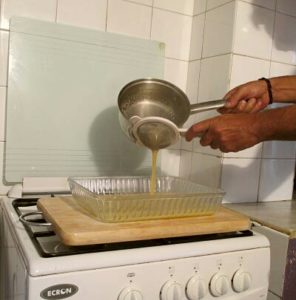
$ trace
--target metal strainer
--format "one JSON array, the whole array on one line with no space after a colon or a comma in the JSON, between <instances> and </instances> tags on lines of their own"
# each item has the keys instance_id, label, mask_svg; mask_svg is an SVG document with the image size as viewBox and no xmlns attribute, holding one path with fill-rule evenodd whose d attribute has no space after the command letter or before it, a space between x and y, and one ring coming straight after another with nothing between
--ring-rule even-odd
<instances>
[{"instance_id":1,"label":"metal strainer","mask_svg":"<svg viewBox=\"0 0 296 300\"><path fill-rule=\"evenodd\" d=\"M216 109L224 106L226 100L219 100L200 103L191 105L185 93L180 89L171 83L158 79L147 78L133 81L124 86L120 92L118 98L118 104L120 111L130 128L127 130L135 141L151 149L155 150L167 147L175 143L186 130L181 128L191 114Z\"/></svg>"}]
</instances>

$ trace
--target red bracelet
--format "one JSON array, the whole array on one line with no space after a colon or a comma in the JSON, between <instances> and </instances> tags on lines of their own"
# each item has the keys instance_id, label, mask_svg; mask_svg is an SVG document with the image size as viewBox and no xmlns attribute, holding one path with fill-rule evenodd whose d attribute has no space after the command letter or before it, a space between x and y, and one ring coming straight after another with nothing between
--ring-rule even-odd
<instances>
[{"instance_id":1,"label":"red bracelet","mask_svg":"<svg viewBox=\"0 0 296 300\"><path fill-rule=\"evenodd\" d=\"M267 89L269 97L269 104L272 104L273 103L273 99L272 88L270 80L266 78L263 77L258 80L261 80L265 81L265 82L267 86Z\"/></svg>"}]
</instances>

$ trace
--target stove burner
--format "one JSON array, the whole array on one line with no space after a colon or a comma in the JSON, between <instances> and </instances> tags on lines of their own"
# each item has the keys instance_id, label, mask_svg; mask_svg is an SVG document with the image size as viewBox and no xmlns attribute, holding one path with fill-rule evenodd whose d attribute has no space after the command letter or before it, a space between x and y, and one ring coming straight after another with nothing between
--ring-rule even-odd
<instances>
[{"instance_id":1,"label":"stove burner","mask_svg":"<svg viewBox=\"0 0 296 300\"><path fill-rule=\"evenodd\" d=\"M254 235L250 230L226 233L222 233L182 237L158 239L126 242L104 244L81 246L68 246L63 244L59 238L50 227L33 226L24 226L27 232L34 244L38 252L41 257L53 257L86 253L97 252L112 251L136 248L157 246L174 244L223 239L250 236ZM16 199L11 203L19 216L26 212L36 212L38 210L36 205L38 198L28 198L24 199ZM34 217L34 219L30 219L31 222L42 223L46 223L45 218L38 218Z\"/></svg>"}]
</instances>

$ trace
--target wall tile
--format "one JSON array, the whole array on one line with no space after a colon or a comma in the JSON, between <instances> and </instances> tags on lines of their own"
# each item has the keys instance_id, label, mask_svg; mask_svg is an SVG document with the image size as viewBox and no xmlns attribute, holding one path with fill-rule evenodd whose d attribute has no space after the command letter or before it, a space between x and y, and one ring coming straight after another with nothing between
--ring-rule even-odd
<instances>
[{"instance_id":1,"label":"wall tile","mask_svg":"<svg viewBox=\"0 0 296 300\"><path fill-rule=\"evenodd\" d=\"M186 93L187 76L188 68L188 62L183 61L179 60L165 58L165 62L164 79L176 85L180 88Z\"/></svg>"},{"instance_id":2,"label":"wall tile","mask_svg":"<svg viewBox=\"0 0 296 300\"><path fill-rule=\"evenodd\" d=\"M166 44L166 57L178 59L183 60L189 60L190 45L191 35L191 29L192 17L187 16L158 9L154 9L153 14L151 34L151 39L163 42Z\"/></svg>"},{"instance_id":3,"label":"wall tile","mask_svg":"<svg viewBox=\"0 0 296 300\"><path fill-rule=\"evenodd\" d=\"M192 24L191 38L190 47L190 55L189 59L192 60L200 59L202 54L203 36L205 18L205 14L200 14L202 15L195 16L193 17Z\"/></svg>"},{"instance_id":4,"label":"wall tile","mask_svg":"<svg viewBox=\"0 0 296 300\"><path fill-rule=\"evenodd\" d=\"M57 0L45 0L41 1L37 0L1 0L1 10L0 8L1 15L1 29L9 29L9 21L12 16L18 16L34 18L46 21L55 21L56 17Z\"/></svg>"},{"instance_id":5,"label":"wall tile","mask_svg":"<svg viewBox=\"0 0 296 300\"><path fill-rule=\"evenodd\" d=\"M251 147L238 152L235 152L223 153L223 157L230 158L261 158L262 154L262 147L263 143L260 143Z\"/></svg>"},{"instance_id":6,"label":"wall tile","mask_svg":"<svg viewBox=\"0 0 296 300\"><path fill-rule=\"evenodd\" d=\"M265 158L288 158L293 159L295 158L296 150L296 142L290 141L269 141L263 143L263 150L262 157Z\"/></svg>"},{"instance_id":7,"label":"wall tile","mask_svg":"<svg viewBox=\"0 0 296 300\"><path fill-rule=\"evenodd\" d=\"M277 11L288 14L289 15L296 16L296 4L295 0L277 0L277 8L276 6Z\"/></svg>"},{"instance_id":8,"label":"wall tile","mask_svg":"<svg viewBox=\"0 0 296 300\"><path fill-rule=\"evenodd\" d=\"M288 200L292 198L295 161L295 159L292 160L288 159L264 159L262 162L259 191L259 196L258 200L261 202L271 201Z\"/></svg>"},{"instance_id":9,"label":"wall tile","mask_svg":"<svg viewBox=\"0 0 296 300\"><path fill-rule=\"evenodd\" d=\"M184 150L192 152L193 150L193 142L191 141L192 142L187 142L185 138L182 138L181 141L181 149ZM191 127L186 125L187 121L183 127L186 128L188 128Z\"/></svg>"},{"instance_id":10,"label":"wall tile","mask_svg":"<svg viewBox=\"0 0 296 300\"><path fill-rule=\"evenodd\" d=\"M5 122L6 118L5 116L6 108L5 110L6 104L6 87L0 87L0 142L6 141L5 140Z\"/></svg>"},{"instance_id":11,"label":"wall tile","mask_svg":"<svg viewBox=\"0 0 296 300\"><path fill-rule=\"evenodd\" d=\"M112 32L134 36L149 39L150 35L152 8L147 6L140 5L133 3L125 1L119 0L108 0L107 28L107 32Z\"/></svg>"},{"instance_id":12,"label":"wall tile","mask_svg":"<svg viewBox=\"0 0 296 300\"><path fill-rule=\"evenodd\" d=\"M263 158L291 158L291 159L295 157L296 146L296 142L282 141L269 141L263 143ZM296 66L285 64L273 62L271 62L270 75L270 77L289 75L296 75ZM277 104L272 106L277 107L284 106L283 105Z\"/></svg>"},{"instance_id":13,"label":"wall tile","mask_svg":"<svg viewBox=\"0 0 296 300\"><path fill-rule=\"evenodd\" d=\"M205 12L206 8L207 0L195 0L194 3L194 7L193 14L195 15L200 14Z\"/></svg>"},{"instance_id":14,"label":"wall tile","mask_svg":"<svg viewBox=\"0 0 296 300\"><path fill-rule=\"evenodd\" d=\"M57 18L57 22L76 26L85 27L101 30L105 31L106 24L107 4L107 0L88 0L87 2L82 0L58 0Z\"/></svg>"},{"instance_id":15,"label":"wall tile","mask_svg":"<svg viewBox=\"0 0 296 300\"><path fill-rule=\"evenodd\" d=\"M292 65L283 64L281 63L271 62L270 73L270 77L280 76L289 75L296 75L296 66Z\"/></svg>"},{"instance_id":16,"label":"wall tile","mask_svg":"<svg viewBox=\"0 0 296 300\"><path fill-rule=\"evenodd\" d=\"M180 150L172 150L162 149L161 152L161 166L162 174L170 176L179 176L180 158Z\"/></svg>"},{"instance_id":17,"label":"wall tile","mask_svg":"<svg viewBox=\"0 0 296 300\"><path fill-rule=\"evenodd\" d=\"M181 151L180 164L180 169L179 176L183 178L188 179L190 178L191 167L192 163L192 152L188 151Z\"/></svg>"},{"instance_id":18,"label":"wall tile","mask_svg":"<svg viewBox=\"0 0 296 300\"><path fill-rule=\"evenodd\" d=\"M153 6L157 8L159 8L164 9L183 14L192 16L193 14L195 2L195 0L188 0L184 1L174 0L154 0Z\"/></svg>"},{"instance_id":19,"label":"wall tile","mask_svg":"<svg viewBox=\"0 0 296 300\"><path fill-rule=\"evenodd\" d=\"M200 69L200 60L195 60L197 61L193 61L189 62L188 67L188 71L187 80L186 85L187 83L186 92L186 93L191 103L196 103L198 98L198 88Z\"/></svg>"},{"instance_id":20,"label":"wall tile","mask_svg":"<svg viewBox=\"0 0 296 300\"><path fill-rule=\"evenodd\" d=\"M0 86L6 86L7 84L8 64L8 54L9 36L9 32L1 30L0 33L0 77Z\"/></svg>"},{"instance_id":21,"label":"wall tile","mask_svg":"<svg viewBox=\"0 0 296 300\"><path fill-rule=\"evenodd\" d=\"M237 54L241 54L266 59L270 59L271 54L272 42L272 36L274 20L274 12L268 9L256 6L243 2L239 1L237 3L236 24L235 28L234 43L233 51Z\"/></svg>"},{"instance_id":22,"label":"wall tile","mask_svg":"<svg viewBox=\"0 0 296 300\"><path fill-rule=\"evenodd\" d=\"M207 10L208 10L221 6L225 4L234 1L232 0L207 0Z\"/></svg>"},{"instance_id":23,"label":"wall tile","mask_svg":"<svg viewBox=\"0 0 296 300\"><path fill-rule=\"evenodd\" d=\"M263 143L263 158L295 158L295 152L296 142L280 141L274 140L276 141L268 141ZM279 63L275 63L271 62L271 68L270 77L276 76L289 75L295 75L296 66L288 65ZM273 103L270 107L270 109L283 107L293 105L288 103Z\"/></svg>"},{"instance_id":24,"label":"wall tile","mask_svg":"<svg viewBox=\"0 0 296 300\"><path fill-rule=\"evenodd\" d=\"M243 0L243 1L253 4L268 8L273 9L275 9L276 5L276 0Z\"/></svg>"},{"instance_id":25,"label":"wall tile","mask_svg":"<svg viewBox=\"0 0 296 300\"><path fill-rule=\"evenodd\" d=\"M145 5L152 6L153 4L153 0L123 0L125 1L129 1L134 2Z\"/></svg>"},{"instance_id":26,"label":"wall tile","mask_svg":"<svg viewBox=\"0 0 296 300\"><path fill-rule=\"evenodd\" d=\"M280 297L276 295L271 292L268 292L267 299L270 300L281 300L281 298Z\"/></svg>"},{"instance_id":27,"label":"wall tile","mask_svg":"<svg viewBox=\"0 0 296 300\"><path fill-rule=\"evenodd\" d=\"M270 62L265 60L253 58L245 56L237 55L232 55L232 68L230 84L230 88L233 88L241 84L263 77L269 77ZM261 143L254 146L244 150L234 153L227 153L223 154L224 157L251 158L260 158L262 153L262 145Z\"/></svg>"},{"instance_id":28,"label":"wall tile","mask_svg":"<svg viewBox=\"0 0 296 300\"><path fill-rule=\"evenodd\" d=\"M294 29L296 26L296 18L288 16L283 14L277 13L275 21L275 29L273 42L272 57L273 61L281 62L291 64L296 64L296 37Z\"/></svg>"},{"instance_id":29,"label":"wall tile","mask_svg":"<svg viewBox=\"0 0 296 300\"><path fill-rule=\"evenodd\" d=\"M202 59L201 64L200 78L199 87L198 98L198 102L202 102L210 100L221 99L229 89L230 71L231 55L225 55L204 59Z\"/></svg>"},{"instance_id":30,"label":"wall tile","mask_svg":"<svg viewBox=\"0 0 296 300\"><path fill-rule=\"evenodd\" d=\"M225 202L237 203L240 202L256 202L258 189L260 168L260 159L230 158L224 158L223 160L221 188L226 192L226 196L224 198Z\"/></svg>"},{"instance_id":31,"label":"wall tile","mask_svg":"<svg viewBox=\"0 0 296 300\"><path fill-rule=\"evenodd\" d=\"M218 55L223 54L230 53L232 49L233 39L233 33L235 10L235 2L231 2L231 3L221 6L213 10L207 12L206 15L204 35L204 42L203 46L202 57L206 57Z\"/></svg>"},{"instance_id":32,"label":"wall tile","mask_svg":"<svg viewBox=\"0 0 296 300\"><path fill-rule=\"evenodd\" d=\"M192 141L193 145L193 151L197 153L207 154L210 155L220 157L222 156L221 151L217 149L213 149L209 146L201 146L200 143L200 137L197 137ZM204 120L212 118L217 116L220 114L216 111L208 111L206 112L202 112L195 115L192 115L190 119L190 126L187 127L189 127L196 123L200 122Z\"/></svg>"},{"instance_id":33,"label":"wall tile","mask_svg":"<svg viewBox=\"0 0 296 300\"><path fill-rule=\"evenodd\" d=\"M190 179L191 180L197 183L216 188L220 186L221 163L221 158L208 155L206 155L198 153L193 153L192 156L192 163Z\"/></svg>"},{"instance_id":34,"label":"wall tile","mask_svg":"<svg viewBox=\"0 0 296 300\"><path fill-rule=\"evenodd\" d=\"M230 84L230 89L247 82L255 80L262 77L269 77L270 62L265 60L253 58L245 56L237 55L233 55L232 60L232 68Z\"/></svg>"}]
</instances>

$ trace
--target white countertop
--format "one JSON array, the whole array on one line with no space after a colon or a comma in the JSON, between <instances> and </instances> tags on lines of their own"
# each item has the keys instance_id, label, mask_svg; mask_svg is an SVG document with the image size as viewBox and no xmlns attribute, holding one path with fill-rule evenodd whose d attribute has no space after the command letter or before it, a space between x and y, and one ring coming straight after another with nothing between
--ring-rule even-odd
<instances>
[{"instance_id":1,"label":"white countertop","mask_svg":"<svg viewBox=\"0 0 296 300\"><path fill-rule=\"evenodd\" d=\"M249 217L254 221L289 235L291 239L292 238L296 238L296 200L289 200L285 201L268 202L254 203L245 203L223 204L227 207L237 211Z\"/></svg>"}]
</instances>

